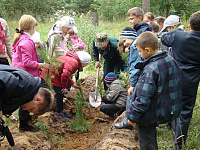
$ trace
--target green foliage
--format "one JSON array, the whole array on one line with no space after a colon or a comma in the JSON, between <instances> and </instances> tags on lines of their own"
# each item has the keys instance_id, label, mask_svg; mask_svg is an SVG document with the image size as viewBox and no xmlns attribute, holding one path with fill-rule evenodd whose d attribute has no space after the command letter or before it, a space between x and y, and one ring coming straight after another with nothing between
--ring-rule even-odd
<instances>
[{"instance_id":1,"label":"green foliage","mask_svg":"<svg viewBox=\"0 0 200 150\"><path fill-rule=\"evenodd\" d=\"M104 85L103 87L102 77L100 75L98 78L98 86L97 91L101 96L102 98L103 93Z\"/></svg>"},{"instance_id":2,"label":"green foliage","mask_svg":"<svg viewBox=\"0 0 200 150\"><path fill-rule=\"evenodd\" d=\"M41 131L42 129L42 133L43 132L46 139L51 141L54 145L58 145L58 149L60 150L61 148L61 144L64 143L65 139L62 137L60 137L53 135L52 136L48 129L46 125L41 121L39 121L35 124Z\"/></svg>"},{"instance_id":3,"label":"green foliage","mask_svg":"<svg viewBox=\"0 0 200 150\"><path fill-rule=\"evenodd\" d=\"M39 54L43 57L45 63L47 63L51 64L52 67L56 75L58 72L57 67L60 67L62 63L62 62L57 59L56 60L57 56L54 56L54 53L55 47L58 41L58 37L55 37L53 43L51 51L48 47L46 51L44 50L39 50ZM55 78L53 77L55 76L51 76L51 73L49 68L46 74L45 72L44 79L44 80L50 90L54 90L52 88L51 79Z\"/></svg>"},{"instance_id":4,"label":"green foliage","mask_svg":"<svg viewBox=\"0 0 200 150\"><path fill-rule=\"evenodd\" d=\"M80 82L75 83L80 86L79 92L78 90L76 93L76 97L74 98L74 102L76 106L76 118L78 118L69 124L69 126L73 129L71 130L83 132L87 132L90 127L90 125L93 121L91 120L85 121L84 118L82 111L83 107L87 107L88 105L88 103L84 101L83 91L82 90Z\"/></svg>"},{"instance_id":5,"label":"green foliage","mask_svg":"<svg viewBox=\"0 0 200 150\"><path fill-rule=\"evenodd\" d=\"M125 72L124 74L124 72L120 72L120 74L118 76L119 79L123 81L124 81L126 89L127 88L128 88L130 84L129 75L129 71Z\"/></svg>"}]
</instances>

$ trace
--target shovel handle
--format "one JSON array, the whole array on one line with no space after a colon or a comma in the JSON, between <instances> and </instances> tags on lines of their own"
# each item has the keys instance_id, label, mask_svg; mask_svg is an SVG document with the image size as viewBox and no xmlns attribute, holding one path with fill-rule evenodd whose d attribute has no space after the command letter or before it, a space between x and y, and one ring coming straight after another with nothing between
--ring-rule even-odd
<instances>
[{"instance_id":1,"label":"shovel handle","mask_svg":"<svg viewBox=\"0 0 200 150\"><path fill-rule=\"evenodd\" d=\"M98 67L97 70L96 79L95 92L95 100L97 100L98 92L98 83L99 71L100 67Z\"/></svg>"}]
</instances>

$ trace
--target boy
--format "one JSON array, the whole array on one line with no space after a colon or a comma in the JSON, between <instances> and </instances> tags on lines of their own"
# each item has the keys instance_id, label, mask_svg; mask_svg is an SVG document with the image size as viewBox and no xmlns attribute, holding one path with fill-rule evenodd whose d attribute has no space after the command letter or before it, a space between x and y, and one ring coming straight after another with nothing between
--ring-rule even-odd
<instances>
[{"instance_id":1,"label":"boy","mask_svg":"<svg viewBox=\"0 0 200 150\"><path fill-rule=\"evenodd\" d=\"M200 11L193 13L190 17L190 23L189 27L192 31L190 33L186 32L183 31L183 27L181 26L175 30L171 32L164 34L161 39L162 43L167 46L171 46L172 48L172 53L175 60L176 60L180 67L182 72L182 81L184 81L182 87L182 109L180 117L180 123L177 119L176 131L177 145L181 150L182 146L182 138L179 138L183 136L184 144L186 143L187 134L190 121L192 117L193 109L195 105L197 91L200 79L200 51L199 53L200 47Z\"/></svg>"},{"instance_id":2,"label":"boy","mask_svg":"<svg viewBox=\"0 0 200 150\"><path fill-rule=\"evenodd\" d=\"M137 32L137 36L138 36L143 32L147 31L151 31L151 27L147 24L149 23L143 22L143 19L144 13L142 9L138 7L134 7L128 10L128 19L131 25L136 31Z\"/></svg>"},{"instance_id":3,"label":"boy","mask_svg":"<svg viewBox=\"0 0 200 150\"><path fill-rule=\"evenodd\" d=\"M151 12L146 12L148 13L144 14L144 18L143 21L148 23L149 24L151 22L153 22L155 17L153 13Z\"/></svg>"},{"instance_id":4,"label":"boy","mask_svg":"<svg viewBox=\"0 0 200 150\"><path fill-rule=\"evenodd\" d=\"M118 77L112 72L110 72L105 76L104 80L108 88L108 93L102 97L102 101L106 104L101 105L100 107L100 111L101 111L109 116L113 118L119 115L124 111L126 107L126 103L127 91L126 91L124 82L116 78Z\"/></svg>"},{"instance_id":5,"label":"boy","mask_svg":"<svg viewBox=\"0 0 200 150\"><path fill-rule=\"evenodd\" d=\"M180 17L176 15L171 15L169 16L165 19L163 28L159 31L162 32L165 30L168 32L169 32L177 28L181 23Z\"/></svg>"},{"instance_id":6,"label":"boy","mask_svg":"<svg viewBox=\"0 0 200 150\"><path fill-rule=\"evenodd\" d=\"M121 56L118 50L117 43L118 45L118 39L110 36L108 36L106 32L100 32L96 34L96 37L94 41L93 42L93 52L94 60L96 61L95 66L96 68L101 67L99 57L99 55L102 55L105 60L104 63L103 72L103 76L105 79L105 75L109 73L110 72L114 72L119 75L120 71L126 71L127 67L126 63L122 60ZM104 89L106 90L109 88L104 84Z\"/></svg>"},{"instance_id":7,"label":"boy","mask_svg":"<svg viewBox=\"0 0 200 150\"><path fill-rule=\"evenodd\" d=\"M0 65L0 118L2 118L2 113L5 114L10 114L19 108L19 106L22 106L22 109L25 110L29 111L36 115L41 115L47 111L48 111L53 101L53 95L49 90L44 88L40 88L41 83L41 79L38 77L33 77L32 75L25 71L17 68L6 65Z\"/></svg>"},{"instance_id":8,"label":"boy","mask_svg":"<svg viewBox=\"0 0 200 150\"><path fill-rule=\"evenodd\" d=\"M54 113L56 117L60 120L64 121L68 121L73 117L67 113L67 112L63 110L63 102L64 94L67 94L68 89L72 86L73 87L78 89L81 88L77 85L75 83L71 78L71 75L75 73L76 71L81 69L87 65L90 61L91 57L87 52L83 51L79 51L75 53L68 52L66 55L67 56L60 56L56 58L62 63L60 67L57 67L58 73L55 73L54 69L50 69L51 75L55 77L52 80L51 78L51 83L55 92L56 106L56 112ZM41 74L42 79L45 80L45 76L46 70L43 70Z\"/></svg>"},{"instance_id":9,"label":"boy","mask_svg":"<svg viewBox=\"0 0 200 150\"><path fill-rule=\"evenodd\" d=\"M129 123L137 123L137 127L140 146L141 150L152 149L158 150L156 138L156 125L166 123L173 120L179 116L181 109L181 91L180 70L178 65L174 59L171 56L167 55L166 51L162 52L158 51L158 39L156 35L150 32L145 32L140 35L137 39L135 44L138 50L140 55L144 60L138 63L135 67L141 70L141 74L134 89L134 92L131 98L131 102L129 106L127 111Z\"/></svg>"},{"instance_id":10,"label":"boy","mask_svg":"<svg viewBox=\"0 0 200 150\"><path fill-rule=\"evenodd\" d=\"M159 16L155 18L155 21L158 23L159 27L159 32L163 27L165 19L165 17Z\"/></svg>"}]
</instances>

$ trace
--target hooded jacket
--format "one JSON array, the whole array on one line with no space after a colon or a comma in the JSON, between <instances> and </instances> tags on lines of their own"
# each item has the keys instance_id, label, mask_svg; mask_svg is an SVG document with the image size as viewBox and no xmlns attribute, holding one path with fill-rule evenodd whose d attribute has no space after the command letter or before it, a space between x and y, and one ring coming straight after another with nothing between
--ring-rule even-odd
<instances>
[{"instance_id":1,"label":"hooded jacket","mask_svg":"<svg viewBox=\"0 0 200 150\"><path fill-rule=\"evenodd\" d=\"M142 23L137 25L133 28L136 30L137 34L138 37L141 33L148 31L152 31L152 30L148 23L144 22Z\"/></svg>"},{"instance_id":2,"label":"hooded jacket","mask_svg":"<svg viewBox=\"0 0 200 150\"><path fill-rule=\"evenodd\" d=\"M115 105L122 109L125 109L126 108L127 92L125 88L125 85L123 81L117 79L113 81L108 89L108 92L106 96L106 99L111 102L117 104Z\"/></svg>"},{"instance_id":3,"label":"hooded jacket","mask_svg":"<svg viewBox=\"0 0 200 150\"><path fill-rule=\"evenodd\" d=\"M38 77L39 75L39 67L38 69L39 63L38 59L37 50L35 44L30 38L29 36L24 33L22 33L18 41L14 44L13 45L13 49L12 66L15 67L16 67L26 71L35 77Z\"/></svg>"},{"instance_id":4,"label":"hooded jacket","mask_svg":"<svg viewBox=\"0 0 200 150\"><path fill-rule=\"evenodd\" d=\"M71 87L74 83L75 82L71 79L71 75L82 68L80 60L77 54L75 53L68 52L66 55L67 56L59 56L57 59L61 61L62 63L60 67L57 67L58 73L56 74L53 69L50 70L51 74L51 76L55 76L53 77L55 78L51 79L51 84L54 86L65 88L67 87ZM46 70L42 70L41 77L41 78L45 80L44 76L46 72Z\"/></svg>"},{"instance_id":5,"label":"hooded jacket","mask_svg":"<svg viewBox=\"0 0 200 150\"><path fill-rule=\"evenodd\" d=\"M65 56L68 51L67 47L66 46L67 42L66 37L66 33L64 33L62 29L58 24L54 24L54 26L53 26L48 34L48 46L50 50L49 53L50 55L52 52L52 48L54 40L57 36L58 40L58 41L56 45L55 46L54 52L54 56L57 55L61 56Z\"/></svg>"},{"instance_id":6,"label":"hooded jacket","mask_svg":"<svg viewBox=\"0 0 200 150\"><path fill-rule=\"evenodd\" d=\"M40 87L41 81L42 80L38 77L34 77L27 72L23 70L13 67L6 65L0 65L0 110L2 110L4 114L9 114L15 111L20 106L30 101L34 98Z\"/></svg>"}]
</instances>

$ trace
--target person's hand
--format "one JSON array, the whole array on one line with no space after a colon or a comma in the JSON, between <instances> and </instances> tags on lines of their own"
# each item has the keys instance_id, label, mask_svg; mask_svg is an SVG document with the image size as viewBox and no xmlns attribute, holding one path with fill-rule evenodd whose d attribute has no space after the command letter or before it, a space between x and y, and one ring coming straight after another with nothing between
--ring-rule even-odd
<instances>
[{"instance_id":1,"label":"person's hand","mask_svg":"<svg viewBox=\"0 0 200 150\"><path fill-rule=\"evenodd\" d=\"M95 68L99 68L97 67L101 68L100 62L98 61L96 61L95 66Z\"/></svg>"},{"instance_id":2,"label":"person's hand","mask_svg":"<svg viewBox=\"0 0 200 150\"><path fill-rule=\"evenodd\" d=\"M177 28L181 28L184 32L185 29L185 26L183 25L181 25Z\"/></svg>"},{"instance_id":3,"label":"person's hand","mask_svg":"<svg viewBox=\"0 0 200 150\"><path fill-rule=\"evenodd\" d=\"M136 123L134 123L129 120L128 121L128 125L132 125L135 129L136 127Z\"/></svg>"},{"instance_id":4,"label":"person's hand","mask_svg":"<svg viewBox=\"0 0 200 150\"><path fill-rule=\"evenodd\" d=\"M133 93L134 87L132 85L128 90L128 95L131 95Z\"/></svg>"},{"instance_id":5,"label":"person's hand","mask_svg":"<svg viewBox=\"0 0 200 150\"><path fill-rule=\"evenodd\" d=\"M65 88L64 87L61 91L63 92L61 93L66 93L68 90Z\"/></svg>"},{"instance_id":6,"label":"person's hand","mask_svg":"<svg viewBox=\"0 0 200 150\"><path fill-rule=\"evenodd\" d=\"M74 84L71 86L77 89L80 89L80 86L79 86L75 84Z\"/></svg>"},{"instance_id":7,"label":"person's hand","mask_svg":"<svg viewBox=\"0 0 200 150\"><path fill-rule=\"evenodd\" d=\"M51 64L45 63L39 63L39 68L50 69L51 68Z\"/></svg>"}]
</instances>

